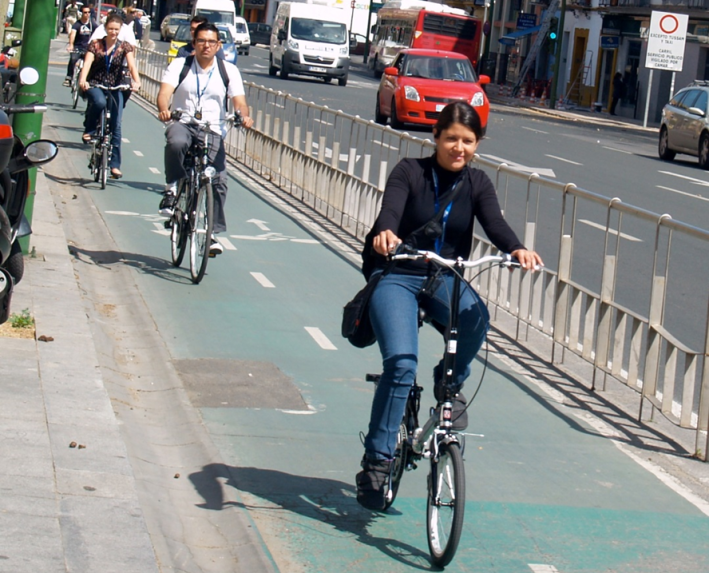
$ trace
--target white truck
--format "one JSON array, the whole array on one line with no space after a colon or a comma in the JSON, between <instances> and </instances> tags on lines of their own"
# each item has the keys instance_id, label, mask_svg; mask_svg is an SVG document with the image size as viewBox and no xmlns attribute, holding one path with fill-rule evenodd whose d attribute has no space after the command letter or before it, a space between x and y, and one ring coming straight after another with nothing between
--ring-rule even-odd
<instances>
[{"instance_id":1,"label":"white truck","mask_svg":"<svg viewBox=\"0 0 709 573\"><path fill-rule=\"evenodd\" d=\"M232 0L197 0L193 6L192 15L201 15L206 17L210 23L224 25L228 26L234 39L238 53L249 54L250 44L250 37L245 19L236 15L235 5Z\"/></svg>"},{"instance_id":2,"label":"white truck","mask_svg":"<svg viewBox=\"0 0 709 573\"><path fill-rule=\"evenodd\" d=\"M336 78L340 86L347 85L350 62L349 47L349 27L350 11L323 5L300 2L282 2L278 7L273 23L270 43L269 74L274 77L279 70L281 78L287 79L291 73L319 77L327 82Z\"/></svg>"}]
</instances>

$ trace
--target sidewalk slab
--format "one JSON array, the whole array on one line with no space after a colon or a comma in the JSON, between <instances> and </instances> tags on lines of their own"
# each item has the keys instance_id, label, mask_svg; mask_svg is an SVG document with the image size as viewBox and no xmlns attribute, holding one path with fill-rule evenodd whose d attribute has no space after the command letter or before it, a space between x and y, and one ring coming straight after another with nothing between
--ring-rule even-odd
<instances>
[{"instance_id":1,"label":"sidewalk slab","mask_svg":"<svg viewBox=\"0 0 709 573\"><path fill-rule=\"evenodd\" d=\"M0 337L0 362L3 374L0 386L0 460L0 529L4 534L0 540L0 572L75 571L101 573L135 571L145 572L158 571L155 556L139 504L133 475L108 394L103 385L88 320L67 247L67 241L43 174L39 172L34 206L32 246L38 256L25 258L26 275L15 291L12 311L17 314L27 307L35 320L37 337L46 336L49 341Z\"/></svg>"}]
</instances>

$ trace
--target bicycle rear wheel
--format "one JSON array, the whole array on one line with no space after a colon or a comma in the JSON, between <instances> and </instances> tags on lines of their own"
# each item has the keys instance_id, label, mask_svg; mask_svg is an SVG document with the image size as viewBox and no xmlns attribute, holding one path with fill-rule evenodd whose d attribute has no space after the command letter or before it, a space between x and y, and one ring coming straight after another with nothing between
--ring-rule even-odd
<instances>
[{"instance_id":1,"label":"bicycle rear wheel","mask_svg":"<svg viewBox=\"0 0 709 573\"><path fill-rule=\"evenodd\" d=\"M197 194L195 207L193 215L194 219L191 235L190 256L190 269L193 283L197 284L201 281L205 273L209 256L209 252L213 227L213 191L211 183L207 182L201 185Z\"/></svg>"},{"instance_id":2,"label":"bicycle rear wheel","mask_svg":"<svg viewBox=\"0 0 709 573\"><path fill-rule=\"evenodd\" d=\"M92 144L92 150L90 162L89 166L93 177L95 182L98 182L100 177L100 166L101 150L99 142L94 141Z\"/></svg>"},{"instance_id":3,"label":"bicycle rear wheel","mask_svg":"<svg viewBox=\"0 0 709 573\"><path fill-rule=\"evenodd\" d=\"M171 218L171 252L173 265L179 267L183 259L185 252L187 239L189 234L189 219L187 205L187 188L189 183L185 178L178 183L176 202L173 214Z\"/></svg>"},{"instance_id":4,"label":"bicycle rear wheel","mask_svg":"<svg viewBox=\"0 0 709 573\"><path fill-rule=\"evenodd\" d=\"M73 109L76 109L79 97L80 88L79 85L79 78L82 66L79 62L83 60L78 60L74 67L74 71L71 83L72 89L72 95Z\"/></svg>"},{"instance_id":5,"label":"bicycle rear wheel","mask_svg":"<svg viewBox=\"0 0 709 573\"><path fill-rule=\"evenodd\" d=\"M432 459L431 470L428 480L427 525L428 542L433 564L439 567L445 567L453 559L461 536L464 517L465 499L465 481L464 468L460 445L456 442L440 443L438 459Z\"/></svg>"}]
</instances>

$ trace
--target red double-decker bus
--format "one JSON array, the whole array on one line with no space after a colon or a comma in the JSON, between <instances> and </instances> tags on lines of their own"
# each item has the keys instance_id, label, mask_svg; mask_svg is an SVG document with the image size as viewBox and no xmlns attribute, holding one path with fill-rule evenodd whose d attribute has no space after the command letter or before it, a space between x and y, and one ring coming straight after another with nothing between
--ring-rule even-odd
<instances>
[{"instance_id":1,"label":"red double-decker bus","mask_svg":"<svg viewBox=\"0 0 709 573\"><path fill-rule=\"evenodd\" d=\"M385 67L389 66L400 51L406 48L419 48L452 51L466 55L477 68L482 38L482 21L472 17L462 10L436 3L423 0L389 0L377 14L378 19L368 58L368 68L374 71L375 77L380 77Z\"/></svg>"}]
</instances>

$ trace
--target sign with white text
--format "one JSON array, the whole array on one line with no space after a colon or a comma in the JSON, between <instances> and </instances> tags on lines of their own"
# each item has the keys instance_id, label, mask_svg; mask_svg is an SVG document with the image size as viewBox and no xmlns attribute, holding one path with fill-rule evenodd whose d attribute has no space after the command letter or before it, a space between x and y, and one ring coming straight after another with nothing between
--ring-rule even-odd
<instances>
[{"instance_id":1,"label":"sign with white text","mask_svg":"<svg viewBox=\"0 0 709 573\"><path fill-rule=\"evenodd\" d=\"M648 36L648 43L645 67L651 69L682 71L688 21L688 15L663 12L652 11L650 28Z\"/></svg>"}]
</instances>

